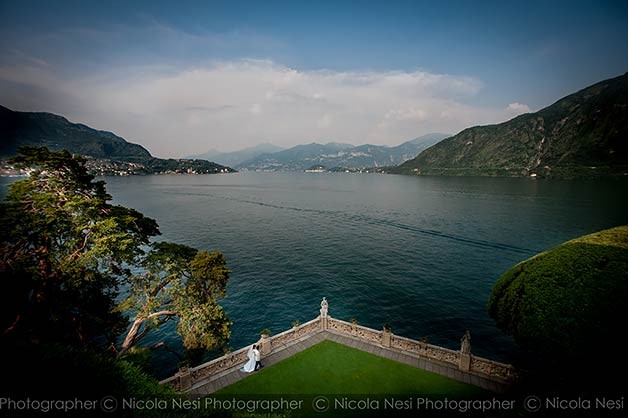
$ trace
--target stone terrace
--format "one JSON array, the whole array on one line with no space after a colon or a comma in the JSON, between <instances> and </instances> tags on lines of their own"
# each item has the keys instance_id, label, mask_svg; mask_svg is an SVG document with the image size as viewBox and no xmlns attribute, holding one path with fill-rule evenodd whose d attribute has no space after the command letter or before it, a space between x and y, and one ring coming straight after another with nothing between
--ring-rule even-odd
<instances>
[{"instance_id":1,"label":"stone terrace","mask_svg":"<svg viewBox=\"0 0 628 418\"><path fill-rule=\"evenodd\" d=\"M460 352L395 335L386 329L379 331L329 317L327 310L327 301L323 299L320 316L313 320L271 337L263 335L258 343L261 347L262 363L267 367L279 362L324 340L330 340L360 350L397 361L495 392L504 393L516 380L518 375L513 366L471 355L470 339L467 333L463 338ZM164 384L171 384L178 390L189 394L194 397L205 396L247 377L248 373L241 372L240 368L246 363L248 346L232 353L193 368L180 370L176 375L163 381Z\"/></svg>"}]
</instances>

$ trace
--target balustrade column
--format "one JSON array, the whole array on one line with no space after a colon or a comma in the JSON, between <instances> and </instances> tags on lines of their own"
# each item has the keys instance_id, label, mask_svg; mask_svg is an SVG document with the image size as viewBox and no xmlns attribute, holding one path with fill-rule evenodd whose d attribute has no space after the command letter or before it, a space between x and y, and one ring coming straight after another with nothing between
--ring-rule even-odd
<instances>
[{"instance_id":1,"label":"balustrade column","mask_svg":"<svg viewBox=\"0 0 628 418\"><path fill-rule=\"evenodd\" d=\"M471 363L471 339L470 332L468 329L463 336L461 340L461 344L459 366L459 370L464 371L469 371Z\"/></svg>"},{"instance_id":2,"label":"balustrade column","mask_svg":"<svg viewBox=\"0 0 628 418\"><path fill-rule=\"evenodd\" d=\"M192 375L190 371L189 367L181 367L175 375L177 379L176 379L178 390L183 391L191 388L192 384Z\"/></svg>"},{"instance_id":3,"label":"balustrade column","mask_svg":"<svg viewBox=\"0 0 628 418\"><path fill-rule=\"evenodd\" d=\"M392 334L390 330L386 328L384 328L381 334L381 345L385 347L391 347L391 338Z\"/></svg>"}]
</instances>

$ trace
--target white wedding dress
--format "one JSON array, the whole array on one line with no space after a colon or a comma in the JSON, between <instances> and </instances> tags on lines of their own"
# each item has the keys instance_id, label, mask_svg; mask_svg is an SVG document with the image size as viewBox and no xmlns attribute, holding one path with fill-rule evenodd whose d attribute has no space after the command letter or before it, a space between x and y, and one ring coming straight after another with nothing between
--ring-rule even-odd
<instances>
[{"instance_id":1,"label":"white wedding dress","mask_svg":"<svg viewBox=\"0 0 628 418\"><path fill-rule=\"evenodd\" d=\"M256 362L253 350L253 346L252 345L248 351L247 356L249 360L240 371L247 373L251 373L255 370Z\"/></svg>"}]
</instances>

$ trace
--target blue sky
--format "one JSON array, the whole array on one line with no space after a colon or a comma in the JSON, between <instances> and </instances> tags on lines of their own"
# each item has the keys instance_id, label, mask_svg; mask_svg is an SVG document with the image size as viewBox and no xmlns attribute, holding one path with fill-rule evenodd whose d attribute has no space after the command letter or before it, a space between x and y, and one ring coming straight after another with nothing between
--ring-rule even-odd
<instances>
[{"instance_id":1,"label":"blue sky","mask_svg":"<svg viewBox=\"0 0 628 418\"><path fill-rule=\"evenodd\" d=\"M527 110L537 110L589 84L628 72L628 2L531 2L307 1L207 2L107 1L37 2L0 0L0 104L19 110L50 111L101 129L111 130L161 156L180 156L213 148L231 150L268 141L284 146L315 141L369 142L393 145L431 131L456 132L471 125L500 122Z\"/></svg>"}]
</instances>

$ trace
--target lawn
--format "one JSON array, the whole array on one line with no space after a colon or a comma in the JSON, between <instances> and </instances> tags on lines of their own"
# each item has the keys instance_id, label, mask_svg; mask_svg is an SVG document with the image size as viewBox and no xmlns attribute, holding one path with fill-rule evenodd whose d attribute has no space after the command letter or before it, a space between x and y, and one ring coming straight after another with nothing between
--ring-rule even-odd
<instances>
[{"instance_id":1,"label":"lawn","mask_svg":"<svg viewBox=\"0 0 628 418\"><path fill-rule=\"evenodd\" d=\"M293 395L347 394L442 395L461 397L475 397L487 393L481 389L440 375L352 348L330 341L324 341L276 364L263 369L234 384L220 390L217 394L266 395L288 394Z\"/></svg>"}]
</instances>

